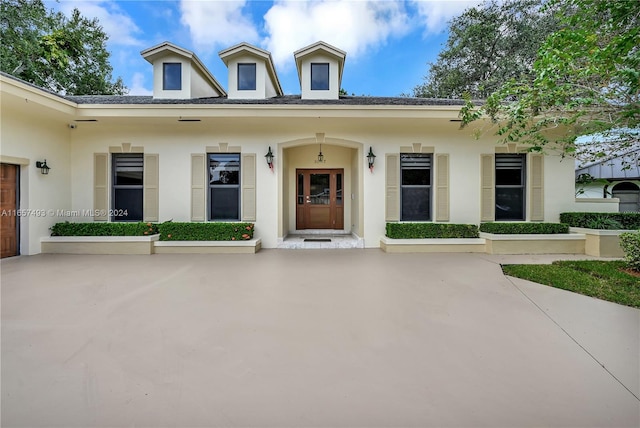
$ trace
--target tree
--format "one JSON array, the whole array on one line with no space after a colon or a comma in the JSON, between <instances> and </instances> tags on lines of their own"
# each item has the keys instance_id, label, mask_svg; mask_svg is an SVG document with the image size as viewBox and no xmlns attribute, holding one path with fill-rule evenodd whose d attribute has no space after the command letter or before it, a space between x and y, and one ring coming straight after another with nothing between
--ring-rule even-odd
<instances>
[{"instance_id":1,"label":"tree","mask_svg":"<svg viewBox=\"0 0 640 428\"><path fill-rule=\"evenodd\" d=\"M429 71L424 82L413 89L413 96L440 98L461 98L464 93L468 93L471 97L484 99L493 92L506 80L530 75L537 51L544 39L556 29L558 24L552 8L542 9L543 0L511 0L501 3L491 0L478 7L470 8L449 22L449 34L446 46L440 53L436 62L429 64Z\"/></svg>"},{"instance_id":2,"label":"tree","mask_svg":"<svg viewBox=\"0 0 640 428\"><path fill-rule=\"evenodd\" d=\"M71 95L108 94L125 94L127 90L120 77L112 82L112 68L109 62L109 53L106 49L107 37L97 19L83 18L78 10L74 9L70 18L59 12L47 11L42 0L2 0L0 7L0 70L51 91Z\"/></svg>"},{"instance_id":3,"label":"tree","mask_svg":"<svg viewBox=\"0 0 640 428\"><path fill-rule=\"evenodd\" d=\"M539 50L531 78L513 79L505 83L487 98L486 103L478 108L469 99L461 112L463 126L488 115L498 127L496 132L502 142L517 142L529 144L532 151L543 152L551 141L564 154L573 154L578 147L584 152L582 143L575 144L577 137L597 133L600 137L591 148L593 158L604 158L612 148L602 142L615 142L615 149L620 152L634 150L639 147L637 130L640 119L640 3L636 0L553 0L552 7L556 6L561 17L561 28L546 39Z\"/></svg>"}]
</instances>

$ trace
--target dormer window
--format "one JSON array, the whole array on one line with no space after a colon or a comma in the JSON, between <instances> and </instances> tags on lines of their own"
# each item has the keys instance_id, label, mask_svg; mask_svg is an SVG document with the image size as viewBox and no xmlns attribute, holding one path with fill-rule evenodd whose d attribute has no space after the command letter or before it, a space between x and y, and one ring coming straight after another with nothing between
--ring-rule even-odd
<instances>
[{"instance_id":1,"label":"dormer window","mask_svg":"<svg viewBox=\"0 0 640 428\"><path fill-rule=\"evenodd\" d=\"M329 79L329 63L311 63L311 90L330 90Z\"/></svg>"},{"instance_id":2,"label":"dormer window","mask_svg":"<svg viewBox=\"0 0 640 428\"><path fill-rule=\"evenodd\" d=\"M182 90L182 63L163 63L163 90Z\"/></svg>"},{"instance_id":3,"label":"dormer window","mask_svg":"<svg viewBox=\"0 0 640 428\"><path fill-rule=\"evenodd\" d=\"M256 90L256 63L238 63L238 90Z\"/></svg>"}]
</instances>

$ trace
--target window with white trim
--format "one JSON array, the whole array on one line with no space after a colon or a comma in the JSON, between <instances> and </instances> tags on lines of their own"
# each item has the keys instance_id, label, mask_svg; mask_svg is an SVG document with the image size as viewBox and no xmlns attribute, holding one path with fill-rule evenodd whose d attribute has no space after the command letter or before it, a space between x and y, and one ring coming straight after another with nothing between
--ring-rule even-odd
<instances>
[{"instance_id":1,"label":"window with white trim","mask_svg":"<svg viewBox=\"0 0 640 428\"><path fill-rule=\"evenodd\" d=\"M256 90L256 63L239 63L237 68L238 72L238 90Z\"/></svg>"},{"instance_id":2,"label":"window with white trim","mask_svg":"<svg viewBox=\"0 0 640 428\"><path fill-rule=\"evenodd\" d=\"M182 90L182 63L163 63L163 90Z\"/></svg>"},{"instance_id":3,"label":"window with white trim","mask_svg":"<svg viewBox=\"0 0 640 428\"><path fill-rule=\"evenodd\" d=\"M311 90L330 90L329 77L329 63L311 63Z\"/></svg>"}]
</instances>

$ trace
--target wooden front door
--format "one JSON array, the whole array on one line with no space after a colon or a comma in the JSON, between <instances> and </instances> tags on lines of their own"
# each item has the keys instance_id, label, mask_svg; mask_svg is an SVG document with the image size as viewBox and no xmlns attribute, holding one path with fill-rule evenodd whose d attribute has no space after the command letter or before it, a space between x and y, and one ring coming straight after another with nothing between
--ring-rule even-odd
<instances>
[{"instance_id":1,"label":"wooden front door","mask_svg":"<svg viewBox=\"0 0 640 428\"><path fill-rule=\"evenodd\" d=\"M0 164L0 248L1 246L0 257L3 258L18 255L18 218L17 214L18 206L18 180L19 166L8 164Z\"/></svg>"},{"instance_id":2,"label":"wooden front door","mask_svg":"<svg viewBox=\"0 0 640 428\"><path fill-rule=\"evenodd\" d=\"M343 169L297 169L296 230L309 229L333 229L342 230L344 226L344 210L343 187L344 174Z\"/></svg>"}]
</instances>

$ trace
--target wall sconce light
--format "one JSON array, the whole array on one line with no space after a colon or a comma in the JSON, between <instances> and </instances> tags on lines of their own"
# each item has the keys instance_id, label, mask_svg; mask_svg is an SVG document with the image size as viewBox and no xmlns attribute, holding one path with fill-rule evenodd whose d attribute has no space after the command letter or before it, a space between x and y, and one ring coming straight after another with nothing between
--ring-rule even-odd
<instances>
[{"instance_id":1,"label":"wall sconce light","mask_svg":"<svg viewBox=\"0 0 640 428\"><path fill-rule=\"evenodd\" d=\"M265 155L266 161L270 169L273 171L274 160L274 156L272 152L271 147L269 146L267 154Z\"/></svg>"},{"instance_id":2,"label":"wall sconce light","mask_svg":"<svg viewBox=\"0 0 640 428\"><path fill-rule=\"evenodd\" d=\"M370 148L369 152L366 157L367 157L368 161L368 165L371 172L372 173L373 171L376 155L373 153L371 145Z\"/></svg>"},{"instance_id":3,"label":"wall sconce light","mask_svg":"<svg viewBox=\"0 0 640 428\"><path fill-rule=\"evenodd\" d=\"M41 170L41 174L46 175L48 175L50 168L47 164L46 159L42 162L38 161L36 161L36 167L40 169Z\"/></svg>"}]
</instances>

